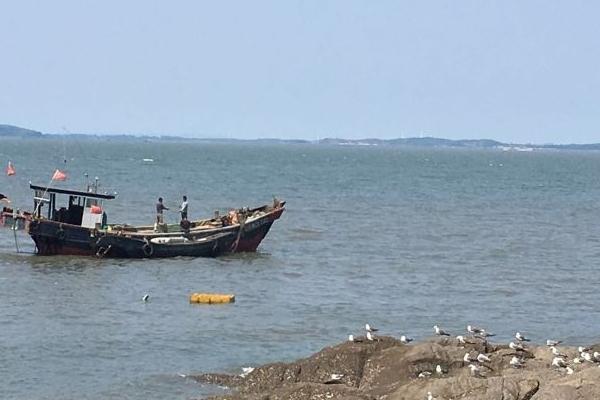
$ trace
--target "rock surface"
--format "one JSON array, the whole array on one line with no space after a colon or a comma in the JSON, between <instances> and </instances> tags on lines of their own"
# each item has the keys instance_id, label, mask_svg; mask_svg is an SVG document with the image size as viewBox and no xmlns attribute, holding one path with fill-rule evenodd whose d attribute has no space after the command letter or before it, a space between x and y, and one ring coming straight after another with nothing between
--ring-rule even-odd
<instances>
[{"instance_id":1,"label":"rock surface","mask_svg":"<svg viewBox=\"0 0 600 400\"><path fill-rule=\"evenodd\" d=\"M430 391L433 398L439 400L600 400L600 364L592 362L573 363L573 359L578 355L576 348L559 347L573 373L569 374L566 368L557 368L550 366L554 357L548 347L531 345L526 352L512 350L508 346L491 344L475 338L463 346L451 338L436 338L416 344L405 345L390 337L380 337L374 343L364 340L359 343L346 342L332 347L328 347L309 357L290 363L274 363L258 367L244 377L220 374L206 374L195 376L196 380L205 383L225 385L235 390L229 395L214 397L213 400L307 400L330 399L365 400L369 399L402 400L427 399ZM480 353L486 354L491 361L482 363L472 362L482 370L481 375L473 375L463 358L468 351L473 359ZM508 363L514 356L524 359L525 367L515 368ZM331 379L331 374L344 374L339 380ZM600 350L599 344L592 349L592 353ZM435 371L439 364L441 373ZM428 377L418 377L422 372Z\"/></svg>"}]
</instances>

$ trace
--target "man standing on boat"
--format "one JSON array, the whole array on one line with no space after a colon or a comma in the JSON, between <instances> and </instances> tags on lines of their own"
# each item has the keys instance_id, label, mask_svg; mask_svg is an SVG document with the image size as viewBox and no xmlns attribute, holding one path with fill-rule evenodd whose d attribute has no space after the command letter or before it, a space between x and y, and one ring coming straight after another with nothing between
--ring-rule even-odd
<instances>
[{"instance_id":1,"label":"man standing on boat","mask_svg":"<svg viewBox=\"0 0 600 400\"><path fill-rule=\"evenodd\" d=\"M181 205L180 211L181 215L181 220L187 220L188 218L188 204L187 197L185 194L183 197L183 201Z\"/></svg>"},{"instance_id":2,"label":"man standing on boat","mask_svg":"<svg viewBox=\"0 0 600 400\"><path fill-rule=\"evenodd\" d=\"M156 216L157 224L161 224L164 222L163 215L163 210L170 210L163 203L163 199L164 198L160 197L158 198L158 202L156 205L156 211L157 215Z\"/></svg>"}]
</instances>

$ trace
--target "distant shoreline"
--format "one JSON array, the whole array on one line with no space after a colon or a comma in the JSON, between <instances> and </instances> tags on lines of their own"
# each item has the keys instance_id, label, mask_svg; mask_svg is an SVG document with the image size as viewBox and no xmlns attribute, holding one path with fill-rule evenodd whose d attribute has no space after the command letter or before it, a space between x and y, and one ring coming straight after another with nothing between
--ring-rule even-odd
<instances>
[{"instance_id":1,"label":"distant shoreline","mask_svg":"<svg viewBox=\"0 0 600 400\"><path fill-rule=\"evenodd\" d=\"M582 144L528 144L506 143L490 139L447 139L431 137L421 137L386 139L371 138L359 139L327 138L315 140L297 139L271 139L267 138L251 139L221 138L191 138L169 135L150 136L146 135L116 134L105 135L70 133L61 134L41 132L11 125L0 125L0 138L44 139L63 138L70 140L100 140L123 141L152 141L222 143L292 144L303 144L353 146L412 147L435 148L491 149L507 151L527 152L537 150L583 150L588 151L600 150L600 143Z\"/></svg>"}]
</instances>

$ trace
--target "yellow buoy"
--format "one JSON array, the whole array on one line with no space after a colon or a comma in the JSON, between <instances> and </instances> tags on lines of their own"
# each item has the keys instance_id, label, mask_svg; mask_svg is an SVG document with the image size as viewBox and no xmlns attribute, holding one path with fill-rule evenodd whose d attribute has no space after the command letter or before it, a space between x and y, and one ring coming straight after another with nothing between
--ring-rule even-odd
<instances>
[{"instance_id":1,"label":"yellow buoy","mask_svg":"<svg viewBox=\"0 0 600 400\"><path fill-rule=\"evenodd\" d=\"M205 293L192 293L189 298L189 303L214 304L218 304L231 303L235 302L235 294L227 294Z\"/></svg>"}]
</instances>

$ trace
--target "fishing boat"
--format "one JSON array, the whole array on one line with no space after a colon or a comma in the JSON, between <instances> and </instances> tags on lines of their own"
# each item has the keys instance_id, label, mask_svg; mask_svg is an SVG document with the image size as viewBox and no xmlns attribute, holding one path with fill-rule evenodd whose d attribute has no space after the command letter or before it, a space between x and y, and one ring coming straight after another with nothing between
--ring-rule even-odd
<instances>
[{"instance_id":1,"label":"fishing boat","mask_svg":"<svg viewBox=\"0 0 600 400\"><path fill-rule=\"evenodd\" d=\"M106 202L115 199L115 195L97 192L97 187L82 191L48 187L30 184L30 188L34 191L34 211L28 231L36 246L38 255L75 255L105 257L134 258L174 257L179 256L208 256L213 257L232 252L255 252L275 221L280 218L285 209L285 202L274 199L273 204L265 205L255 208L243 208L232 210L222 216L217 213L211 218L177 224L159 224L144 226L134 226L126 224L109 224L107 214L104 206ZM65 206L57 207L57 196L64 196L68 199Z\"/></svg>"}]
</instances>

